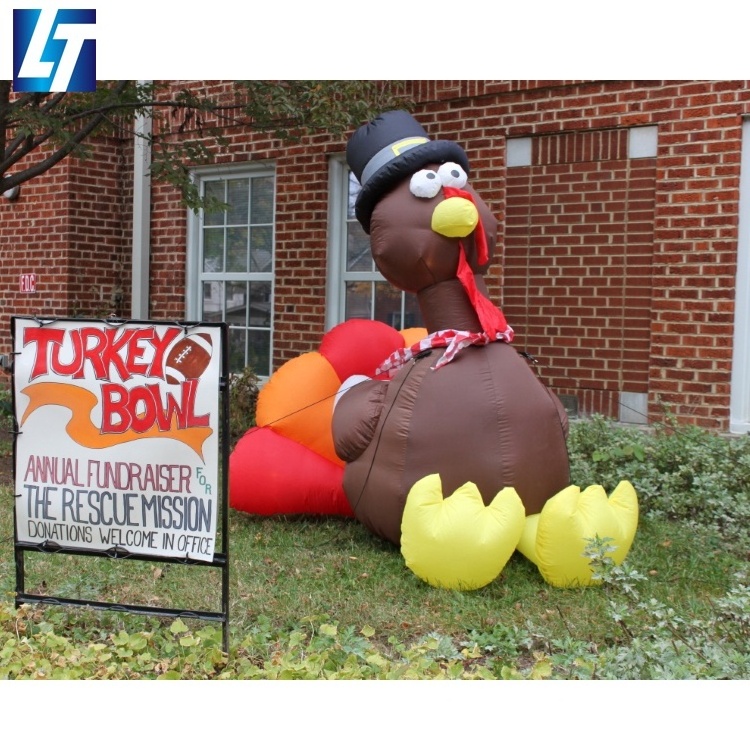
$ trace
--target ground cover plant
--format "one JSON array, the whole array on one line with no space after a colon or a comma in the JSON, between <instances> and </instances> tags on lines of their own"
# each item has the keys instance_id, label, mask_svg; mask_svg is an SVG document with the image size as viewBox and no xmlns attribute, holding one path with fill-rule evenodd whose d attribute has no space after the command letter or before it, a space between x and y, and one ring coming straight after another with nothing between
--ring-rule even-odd
<instances>
[{"instance_id":1,"label":"ground cover plant","mask_svg":"<svg viewBox=\"0 0 750 750\"><path fill-rule=\"evenodd\" d=\"M408 571L398 550L375 537L354 520L336 518L258 518L230 511L230 650L223 654L221 628L198 620L142 617L119 612L55 606L14 606L13 493L7 469L0 484L0 679L150 679L238 680L251 679L747 679L750 675L750 582L748 578L748 515L750 511L750 438L728 438L668 423L647 431L619 426L601 418L573 422L569 444L573 480L582 486L601 482L609 492L622 477L634 483L640 498L641 518L634 545L623 566L613 567L606 555L607 540L592 540L587 554L603 585L581 590L560 590L546 585L532 564L516 553L498 579L481 590L465 592L431 588ZM47 595L210 610L218 608L219 572L174 565L62 555L26 554L26 590ZM0 441L0 460L9 465L11 441Z\"/></svg>"}]
</instances>

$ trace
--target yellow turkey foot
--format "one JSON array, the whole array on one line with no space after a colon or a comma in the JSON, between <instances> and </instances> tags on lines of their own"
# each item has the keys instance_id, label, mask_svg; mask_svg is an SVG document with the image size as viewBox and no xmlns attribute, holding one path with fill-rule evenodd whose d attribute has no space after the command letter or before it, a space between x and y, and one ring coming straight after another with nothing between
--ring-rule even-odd
<instances>
[{"instance_id":1,"label":"yellow turkey foot","mask_svg":"<svg viewBox=\"0 0 750 750\"><path fill-rule=\"evenodd\" d=\"M608 498L603 486L591 485L583 491L572 484L547 501L540 513L527 517L522 535L517 547L522 554L538 566L540 573L548 584L558 587L578 587L596 584L588 557L584 557L584 551L593 538L609 539L608 544L616 548L609 555L617 565L621 564L630 550L638 524L638 500L635 490L630 482L622 480Z\"/></svg>"},{"instance_id":2,"label":"yellow turkey foot","mask_svg":"<svg viewBox=\"0 0 750 750\"><path fill-rule=\"evenodd\" d=\"M469 482L460 487L448 498L443 498L442 483L439 474L431 474L414 483L407 497L401 522L401 551L407 565L419 578L436 587L463 590L477 589L487 585L499 575L515 550L524 527L525 515L523 504L513 488L504 488L486 507L476 485Z\"/></svg>"}]
</instances>

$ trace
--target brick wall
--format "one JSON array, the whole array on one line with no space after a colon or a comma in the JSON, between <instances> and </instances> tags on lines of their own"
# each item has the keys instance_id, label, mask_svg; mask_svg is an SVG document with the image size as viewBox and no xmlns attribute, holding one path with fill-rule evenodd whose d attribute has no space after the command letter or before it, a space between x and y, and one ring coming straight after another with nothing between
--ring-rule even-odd
<instances>
[{"instance_id":1,"label":"brick wall","mask_svg":"<svg viewBox=\"0 0 750 750\"><path fill-rule=\"evenodd\" d=\"M126 287L129 293L131 239L128 229L131 224L132 184L125 188L125 153L118 138L97 142L92 157L84 161L71 159L69 165L67 220L69 241L67 291L68 314L96 317L119 316L130 313L124 305ZM132 164L126 176L132 175Z\"/></svg>"},{"instance_id":2,"label":"brick wall","mask_svg":"<svg viewBox=\"0 0 750 750\"><path fill-rule=\"evenodd\" d=\"M66 308L67 293L65 285L68 275L68 243L67 220L62 221L60 217L67 217L68 191L67 165L61 165L48 172L46 181L36 180L22 186L19 198L12 203L0 198L0 254L2 272L0 276L0 309L2 313L0 324L0 353L10 352L10 318L11 314L28 315L56 315ZM35 273L38 278L38 291L33 294L20 293L18 276L23 273Z\"/></svg>"},{"instance_id":3,"label":"brick wall","mask_svg":"<svg viewBox=\"0 0 750 750\"><path fill-rule=\"evenodd\" d=\"M559 389L606 377L606 391L588 390L588 408L607 409L611 394L648 387L649 419L661 419L664 404L680 419L723 431L728 425L737 242L741 121L750 108L748 81L410 81L416 115L433 137L460 140L472 163L472 183L508 230L499 240L499 260L487 282L493 298L504 306L510 321L544 358ZM105 312L121 287L123 311L128 314L132 142L127 138L101 143L96 156L107 168L65 164L26 185L15 205L0 199L0 247L2 251L0 351L7 350L10 313L63 314ZM581 296L580 277L557 263L533 266L537 286L559 273L560 283L550 284L549 309L579 321L608 314L606 324L572 327L565 343L560 341L561 320L551 323L520 299L522 280L517 232L524 191L515 180L528 178L505 167L507 138L557 139L568 144L575 133L589 140L639 125L658 126L658 152L654 163L641 165L649 174L635 175L620 157L600 160L594 171L586 160L554 164L549 161L532 166L531 183L565 168L566 200L552 217L572 212L575 197L590 220L605 173L612 173L621 194L611 200L629 202L627 229L615 218L608 219L616 243L588 243L597 250L579 258L589 280L599 279L617 305L572 310L571 297ZM274 366L314 346L324 331L328 155L343 152L345 141L310 135L289 149L273 138L239 127L226 128L229 146L216 155L220 163L272 160L277 174L276 284ZM152 204L151 317L173 319L185 316L186 213L173 190L155 184ZM34 270L32 264L44 271L45 293L29 299L17 293L17 273ZM643 230L635 231L637 190L653 194ZM232 103L233 92L229 82L205 82L205 90ZM627 268L626 285L616 290L617 268ZM613 348L617 330L626 331L626 347ZM651 277L651 289L634 283L635 273ZM571 238L591 227L570 222ZM601 342L603 355L592 358L586 353ZM182 82L174 86L200 89L204 82ZM596 277L595 267L611 269ZM541 232L535 221L528 231Z\"/></svg>"},{"instance_id":4,"label":"brick wall","mask_svg":"<svg viewBox=\"0 0 750 750\"><path fill-rule=\"evenodd\" d=\"M575 396L581 413L597 412L620 418L621 392L646 394L648 385L655 181L656 159L648 158L628 159L628 129L617 129L546 135L530 140L530 165L507 167L503 308L516 333L515 344L538 359L540 373L557 394ZM621 416L628 421L638 421L641 415L628 413Z\"/></svg>"},{"instance_id":5,"label":"brick wall","mask_svg":"<svg viewBox=\"0 0 750 750\"><path fill-rule=\"evenodd\" d=\"M2 263L0 277L0 354L11 350L10 316L15 315L104 317L111 314L120 315L129 296L129 262L126 257L130 244L128 228L130 219L123 203L129 189L124 187L123 175L125 164L119 142L114 138L92 144L92 157L84 162L73 158L63 161L43 176L22 185L20 197L13 203L0 199L0 256ZM36 292L31 295L19 291L19 276L23 273L35 273L37 278Z\"/></svg>"}]
</instances>

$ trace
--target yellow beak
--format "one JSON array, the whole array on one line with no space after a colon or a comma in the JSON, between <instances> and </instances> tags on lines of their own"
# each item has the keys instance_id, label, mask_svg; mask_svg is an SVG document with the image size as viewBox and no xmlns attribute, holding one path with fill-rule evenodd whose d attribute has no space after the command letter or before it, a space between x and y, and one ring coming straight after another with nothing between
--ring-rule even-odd
<instances>
[{"instance_id":1,"label":"yellow beak","mask_svg":"<svg viewBox=\"0 0 750 750\"><path fill-rule=\"evenodd\" d=\"M436 207L432 215L431 226L432 230L446 237L465 237L471 234L477 226L479 219L478 211L472 202L464 198L454 196L441 201Z\"/></svg>"}]
</instances>

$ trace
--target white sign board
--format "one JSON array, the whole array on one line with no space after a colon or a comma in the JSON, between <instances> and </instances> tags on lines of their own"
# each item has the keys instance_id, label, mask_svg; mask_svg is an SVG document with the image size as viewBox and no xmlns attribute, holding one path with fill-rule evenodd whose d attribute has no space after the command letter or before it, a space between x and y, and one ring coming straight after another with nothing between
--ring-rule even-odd
<instances>
[{"instance_id":1,"label":"white sign board","mask_svg":"<svg viewBox=\"0 0 750 750\"><path fill-rule=\"evenodd\" d=\"M213 560L220 495L219 465L221 334L218 327L143 322L114 324L98 321L59 319L48 321L14 318L14 397L19 433L16 444L16 529L18 542L41 544L47 542L70 548L134 553L184 559Z\"/></svg>"}]
</instances>

